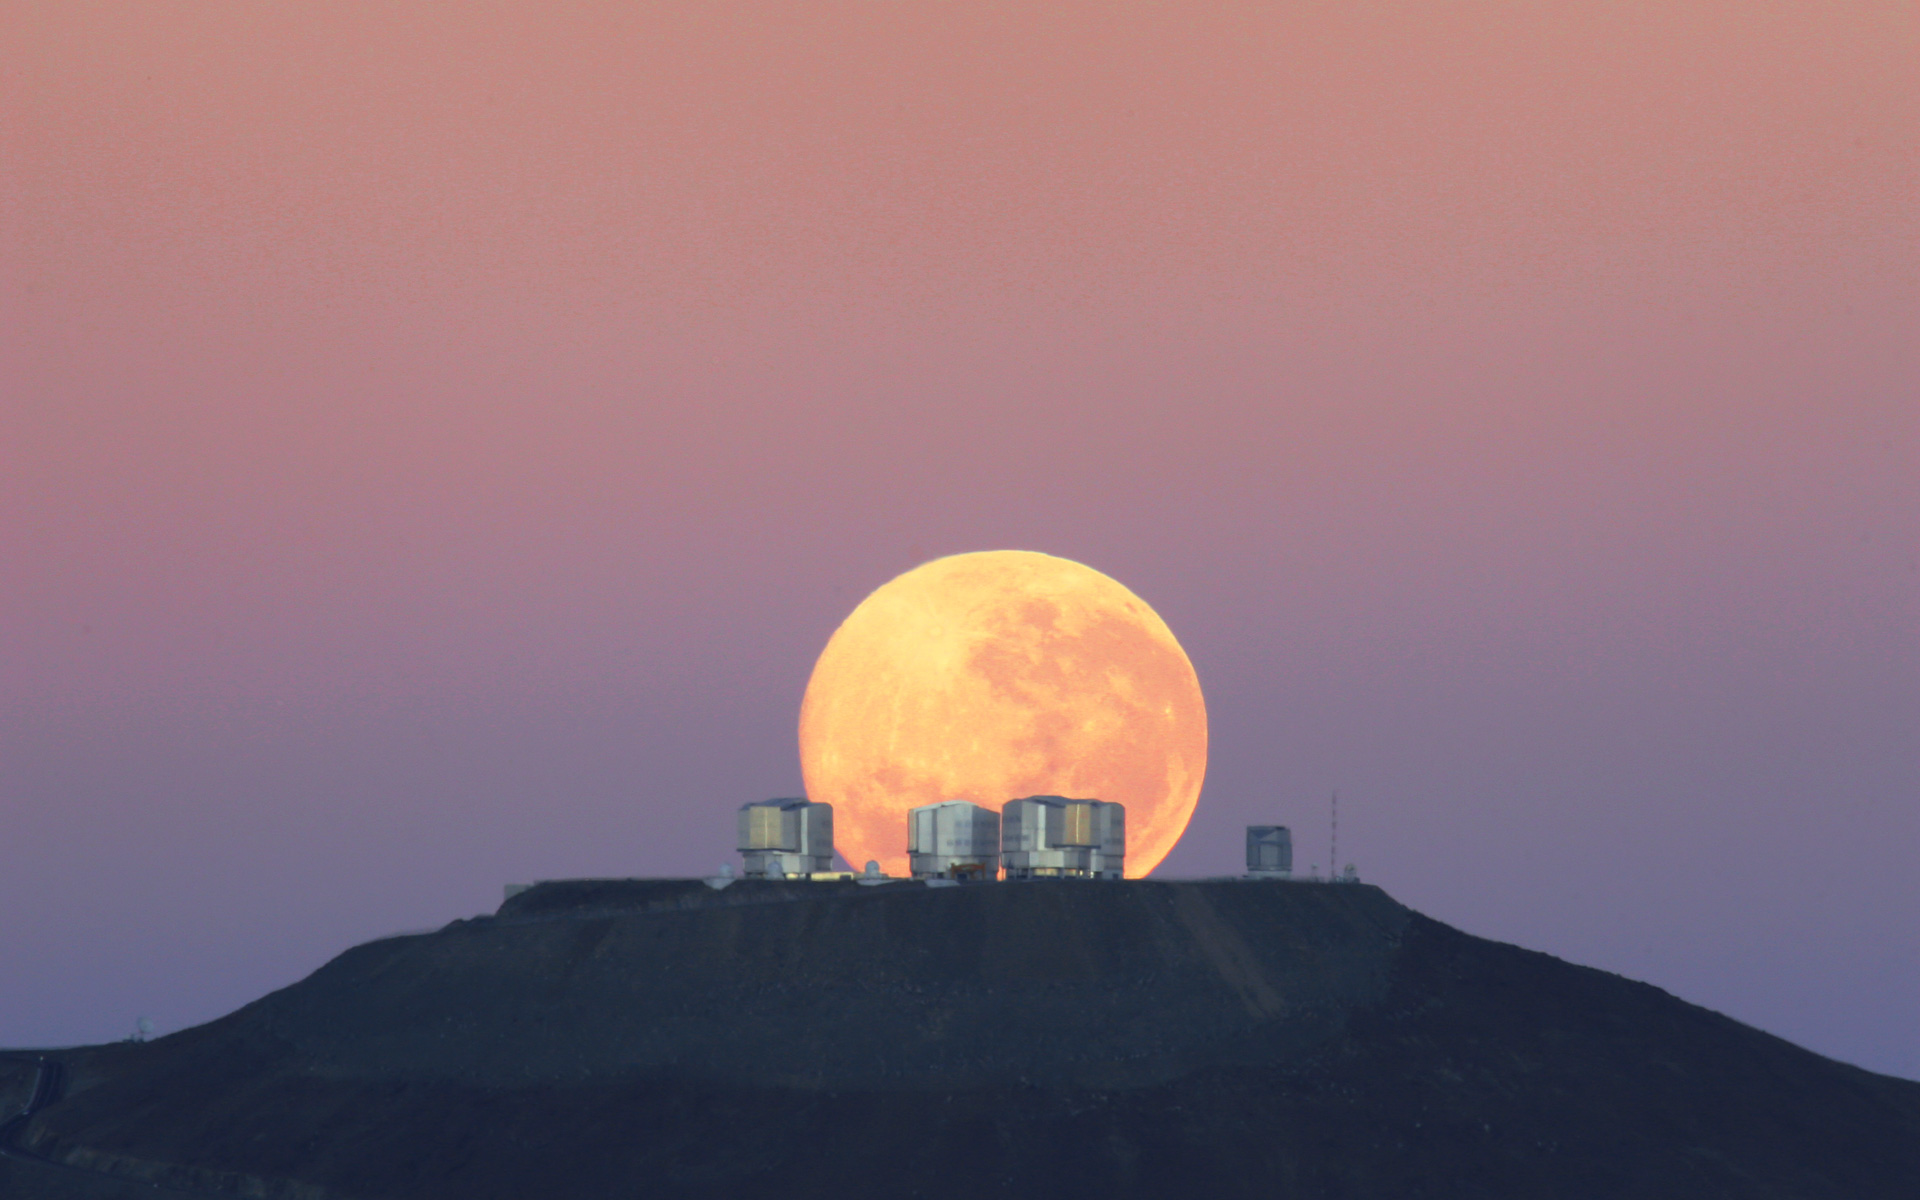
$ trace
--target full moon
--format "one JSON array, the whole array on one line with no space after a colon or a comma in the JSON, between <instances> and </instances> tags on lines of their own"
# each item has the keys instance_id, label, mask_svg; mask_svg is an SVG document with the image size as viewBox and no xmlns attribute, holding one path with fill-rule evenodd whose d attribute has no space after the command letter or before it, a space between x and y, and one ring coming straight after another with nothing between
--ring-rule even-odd
<instances>
[{"instance_id":1,"label":"full moon","mask_svg":"<svg viewBox=\"0 0 1920 1200\"><path fill-rule=\"evenodd\" d=\"M1143 877L1164 859L1191 819L1204 777L1207 749L1206 709L1194 668L1169 628L1149 606L1117 581L1081 563L1030 551L991 551L940 558L893 578L859 604L828 641L810 677L800 711L799 747L807 796L834 805L836 846L852 865L876 859L889 874L906 874L906 813L914 806L963 798L996 810L1009 800L1039 793L1113 801L1126 805L1126 876Z\"/></svg>"}]
</instances>

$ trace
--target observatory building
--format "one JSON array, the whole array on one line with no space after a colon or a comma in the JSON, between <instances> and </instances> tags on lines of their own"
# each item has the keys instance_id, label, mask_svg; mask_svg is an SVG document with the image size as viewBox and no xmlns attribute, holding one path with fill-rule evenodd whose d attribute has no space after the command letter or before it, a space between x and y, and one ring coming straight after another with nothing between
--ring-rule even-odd
<instances>
[{"instance_id":1,"label":"observatory building","mask_svg":"<svg viewBox=\"0 0 1920 1200\"><path fill-rule=\"evenodd\" d=\"M989 809L960 799L912 808L908 815L908 849L912 878L967 878L990 881L998 877L1001 842L1001 815Z\"/></svg>"},{"instance_id":2,"label":"observatory building","mask_svg":"<svg viewBox=\"0 0 1920 1200\"><path fill-rule=\"evenodd\" d=\"M1117 803L1052 796L1034 796L1008 802L1001 812L1003 862L1008 880L1053 877L1122 879L1125 848L1124 807Z\"/></svg>"},{"instance_id":3,"label":"observatory building","mask_svg":"<svg viewBox=\"0 0 1920 1200\"><path fill-rule=\"evenodd\" d=\"M830 871L834 854L832 808L830 804L810 802L804 798L781 798L747 803L738 812L738 848L744 859L744 875L750 878L803 877Z\"/></svg>"},{"instance_id":4,"label":"observatory building","mask_svg":"<svg viewBox=\"0 0 1920 1200\"><path fill-rule=\"evenodd\" d=\"M1255 879L1290 879L1292 871L1292 844L1290 830L1285 826L1248 826L1246 832L1246 860L1248 877Z\"/></svg>"}]
</instances>

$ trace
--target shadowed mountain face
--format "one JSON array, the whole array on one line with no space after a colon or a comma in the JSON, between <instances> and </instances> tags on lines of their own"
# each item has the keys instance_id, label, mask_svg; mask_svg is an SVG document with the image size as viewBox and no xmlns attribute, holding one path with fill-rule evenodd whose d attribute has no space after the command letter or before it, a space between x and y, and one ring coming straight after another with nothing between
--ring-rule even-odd
<instances>
[{"instance_id":1,"label":"shadowed mountain face","mask_svg":"<svg viewBox=\"0 0 1920 1200\"><path fill-rule=\"evenodd\" d=\"M1251 883L1062 882L941 888L742 882L717 893L694 881L542 884L488 917L352 949L307 979L219 1021L149 1044L66 1052L66 1094L34 1119L19 1144L50 1160L199 1191L310 1198L762 1195L1422 1197L1912 1197L1920 1194L1920 1085L1837 1064L1637 983L1461 933L1407 911L1374 887ZM16 1183L9 1195L92 1195L55 1182Z\"/></svg>"}]
</instances>

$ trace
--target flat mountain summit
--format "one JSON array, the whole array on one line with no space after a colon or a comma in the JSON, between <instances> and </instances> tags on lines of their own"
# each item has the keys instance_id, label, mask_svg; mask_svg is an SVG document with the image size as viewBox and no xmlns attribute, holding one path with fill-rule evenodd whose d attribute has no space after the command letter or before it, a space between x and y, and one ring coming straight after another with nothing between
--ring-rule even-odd
<instances>
[{"instance_id":1,"label":"flat mountain summit","mask_svg":"<svg viewBox=\"0 0 1920 1200\"><path fill-rule=\"evenodd\" d=\"M793 1196L1412 1197L1920 1197L1920 1085L1839 1064L1639 983L1463 933L1411 911L1371 885L1262 882L1055 881L949 886L638 880L547 883L513 897L494 915L352 948L304 980L211 1023L154 1041L16 1057L0 1070L0 1100L18 1109L35 1086L53 1094L7 1132L0 1195L26 1197L243 1195L308 1200Z\"/></svg>"}]
</instances>

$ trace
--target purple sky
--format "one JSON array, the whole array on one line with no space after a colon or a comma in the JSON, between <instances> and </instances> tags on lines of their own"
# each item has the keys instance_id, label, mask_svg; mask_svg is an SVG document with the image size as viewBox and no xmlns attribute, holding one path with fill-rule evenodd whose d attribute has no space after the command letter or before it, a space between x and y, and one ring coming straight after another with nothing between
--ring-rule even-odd
<instances>
[{"instance_id":1,"label":"purple sky","mask_svg":"<svg viewBox=\"0 0 1920 1200\"><path fill-rule=\"evenodd\" d=\"M1326 795L1342 792L1341 856L1406 903L1460 927L1636 977L1843 1059L1916 1078L1920 1068L1920 218L1911 6L1776 4L1765 17L1705 4L1507 6L1430 2L1371 12L1267 5L508 5L482 11L25 4L23 68L1 80L0 244L0 901L0 1046L113 1039L150 1014L164 1032L208 1019L299 977L354 941L492 909L504 882L581 875L705 873L728 859L734 807L799 788L794 721L813 656L865 592L929 557L1021 547L1086 561L1153 603L1188 649L1209 701L1213 757L1197 816L1162 876L1237 871L1245 823L1292 824L1300 863L1326 865Z\"/></svg>"}]
</instances>

